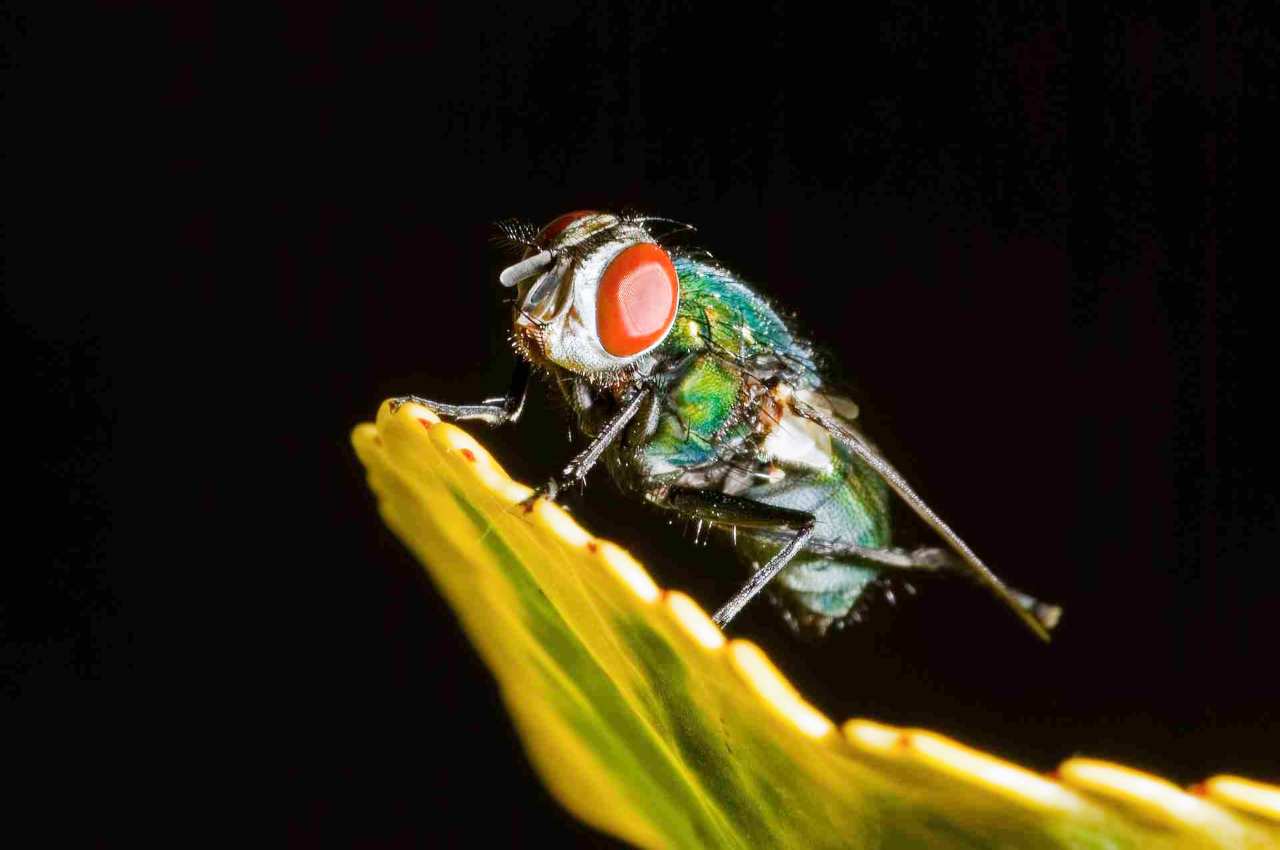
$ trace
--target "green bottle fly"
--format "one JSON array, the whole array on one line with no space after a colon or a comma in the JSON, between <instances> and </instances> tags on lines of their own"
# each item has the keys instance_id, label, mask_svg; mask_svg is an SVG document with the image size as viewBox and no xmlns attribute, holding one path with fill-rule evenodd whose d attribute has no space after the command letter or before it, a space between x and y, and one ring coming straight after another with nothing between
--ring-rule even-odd
<instances>
[{"instance_id":1,"label":"green bottle fly","mask_svg":"<svg viewBox=\"0 0 1280 850\"><path fill-rule=\"evenodd\" d=\"M406 395L448 418L502 424L519 419L533 366L551 376L572 409L587 446L530 498L553 498L602 460L622 492L727 532L750 570L750 578L713 617L723 627L758 593L767 588L794 629L816 636L847 620L867 586L884 571L951 570L967 574L988 588L1043 639L1056 623L1061 610L1006 587L921 499L856 428L857 405L826 388L810 348L755 290L702 251L662 243L651 231L666 219L583 211L560 216L542 229L507 224L506 236L525 248L525 258L502 272L500 283L516 290L512 340L519 359L508 394L473 405L443 404ZM947 546L905 550L891 545L890 494L904 500Z\"/></svg>"}]
</instances>

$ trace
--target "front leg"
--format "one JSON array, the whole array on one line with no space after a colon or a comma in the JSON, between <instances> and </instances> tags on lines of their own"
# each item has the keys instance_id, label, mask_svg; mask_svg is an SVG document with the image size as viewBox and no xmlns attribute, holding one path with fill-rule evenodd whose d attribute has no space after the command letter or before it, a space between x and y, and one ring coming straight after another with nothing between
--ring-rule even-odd
<instances>
[{"instance_id":1,"label":"front leg","mask_svg":"<svg viewBox=\"0 0 1280 850\"><path fill-rule=\"evenodd\" d=\"M531 495L521 502L527 511L532 509L533 502L543 496L554 500L561 490L584 479L603 453L618 437L653 391L652 385L640 384L630 389L624 399L621 407L605 425L586 448L567 463L565 467L545 484L535 489Z\"/></svg>"},{"instance_id":2,"label":"front leg","mask_svg":"<svg viewBox=\"0 0 1280 850\"><path fill-rule=\"evenodd\" d=\"M463 405L447 404L424 399L411 394L391 399L390 406L393 413L404 403L415 403L424 405L443 418L455 420L478 420L495 427L503 424L516 422L521 415L527 394L530 376L530 365L525 361L519 360L512 376L510 387L505 396L483 400L480 404Z\"/></svg>"}]
</instances>

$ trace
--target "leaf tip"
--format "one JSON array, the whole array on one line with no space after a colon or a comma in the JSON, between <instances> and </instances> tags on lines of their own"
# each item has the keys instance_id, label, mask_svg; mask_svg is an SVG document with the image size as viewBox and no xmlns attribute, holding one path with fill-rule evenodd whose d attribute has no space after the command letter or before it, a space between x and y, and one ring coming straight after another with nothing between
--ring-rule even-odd
<instances>
[{"instance_id":1,"label":"leaf tip","mask_svg":"<svg viewBox=\"0 0 1280 850\"><path fill-rule=\"evenodd\" d=\"M608 541L596 541L598 548L598 554L618 578L633 592L646 603L656 602L662 593L643 566L622 548Z\"/></svg>"},{"instance_id":2,"label":"leaf tip","mask_svg":"<svg viewBox=\"0 0 1280 850\"><path fill-rule=\"evenodd\" d=\"M767 657L761 649L748 641L736 640L729 643L729 658L736 672L775 710L806 736L817 738L824 737L834 729L834 724L826 717L805 701Z\"/></svg>"},{"instance_id":3,"label":"leaf tip","mask_svg":"<svg viewBox=\"0 0 1280 850\"><path fill-rule=\"evenodd\" d=\"M1280 787L1230 775L1220 775L1211 778L1192 789L1194 793L1198 793L1222 805L1273 821L1280 822Z\"/></svg>"},{"instance_id":4,"label":"leaf tip","mask_svg":"<svg viewBox=\"0 0 1280 850\"><path fill-rule=\"evenodd\" d=\"M1076 757L1063 762L1058 769L1058 775L1064 784L1120 804L1128 806L1164 820L1190 825L1202 824L1220 817L1220 810L1216 810L1209 802L1186 792L1164 779L1127 767L1095 759Z\"/></svg>"},{"instance_id":5,"label":"leaf tip","mask_svg":"<svg viewBox=\"0 0 1280 850\"><path fill-rule=\"evenodd\" d=\"M683 631L708 650L718 650L726 644L726 640L721 630L695 601L686 595L677 591L669 591L664 596L666 607Z\"/></svg>"},{"instance_id":6,"label":"leaf tip","mask_svg":"<svg viewBox=\"0 0 1280 850\"><path fill-rule=\"evenodd\" d=\"M1078 797L1059 783L997 757L975 750L943 736L927 731L912 731L909 736L909 748L927 764L943 773L970 782L988 790L1038 808L1062 810L1076 808L1079 803Z\"/></svg>"}]
</instances>

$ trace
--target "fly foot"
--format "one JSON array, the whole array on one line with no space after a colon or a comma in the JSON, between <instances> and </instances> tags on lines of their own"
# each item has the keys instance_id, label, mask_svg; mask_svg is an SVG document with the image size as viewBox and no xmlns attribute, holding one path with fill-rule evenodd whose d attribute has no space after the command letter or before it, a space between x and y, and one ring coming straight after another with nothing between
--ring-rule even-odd
<instances>
[{"instance_id":1,"label":"fly foot","mask_svg":"<svg viewBox=\"0 0 1280 850\"><path fill-rule=\"evenodd\" d=\"M388 403L390 412L393 414L397 412L401 406L407 403L413 403L432 408L432 404L427 400L414 395L405 395L390 399Z\"/></svg>"},{"instance_id":2,"label":"fly foot","mask_svg":"<svg viewBox=\"0 0 1280 850\"><path fill-rule=\"evenodd\" d=\"M536 501L540 498L545 498L550 501L554 502L560 490L560 486L556 479L552 478L545 484L534 489L532 493L517 504L524 509L525 513L531 512Z\"/></svg>"}]
</instances>

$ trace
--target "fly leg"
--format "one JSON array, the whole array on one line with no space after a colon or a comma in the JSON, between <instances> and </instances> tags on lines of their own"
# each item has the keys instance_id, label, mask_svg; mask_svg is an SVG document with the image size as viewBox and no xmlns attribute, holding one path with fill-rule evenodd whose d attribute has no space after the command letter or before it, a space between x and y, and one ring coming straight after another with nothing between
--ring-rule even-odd
<instances>
[{"instance_id":1,"label":"fly leg","mask_svg":"<svg viewBox=\"0 0 1280 850\"><path fill-rule=\"evenodd\" d=\"M749 528L773 530L782 535L790 532L788 541L764 566L755 572L730 600L714 614L713 620L723 628L802 550L813 533L816 519L812 513L770 505L718 492L673 486L663 496L653 498L656 503L697 519Z\"/></svg>"},{"instance_id":2,"label":"fly leg","mask_svg":"<svg viewBox=\"0 0 1280 850\"><path fill-rule=\"evenodd\" d=\"M971 577L970 573L962 559L950 550L937 547L921 547L911 550L896 548L870 548L844 542L822 539L812 539L806 548L812 552L836 556L851 556L888 568L905 570L948 571ZM1047 630L1051 630L1057 625L1062 613L1061 607L1047 603L1016 589L1006 587L1007 591L1020 608L1032 616Z\"/></svg>"},{"instance_id":3,"label":"fly leg","mask_svg":"<svg viewBox=\"0 0 1280 850\"><path fill-rule=\"evenodd\" d=\"M517 421L522 412L530 380L530 365L520 359L513 373L509 389L504 396L484 400L477 404L461 405L441 403L410 395L398 397L391 400L390 405L393 413L405 402L424 405L443 418L455 420L478 420L494 427Z\"/></svg>"},{"instance_id":4,"label":"fly leg","mask_svg":"<svg viewBox=\"0 0 1280 850\"><path fill-rule=\"evenodd\" d=\"M645 383L632 388L625 397L620 408L609 420L586 448L567 463L565 467L545 484L537 488L519 504L529 510L536 499L544 496L553 500L560 491L573 484L582 481L604 452L618 437L652 392L652 388Z\"/></svg>"},{"instance_id":5,"label":"fly leg","mask_svg":"<svg viewBox=\"0 0 1280 850\"><path fill-rule=\"evenodd\" d=\"M840 444L869 467L928 525L938 534L959 557L958 566L999 599L1022 620L1037 636L1046 641L1051 637L1044 625L1003 583L972 550L920 497L897 470L846 423L827 412L793 397L789 406L796 414L821 426Z\"/></svg>"}]
</instances>

